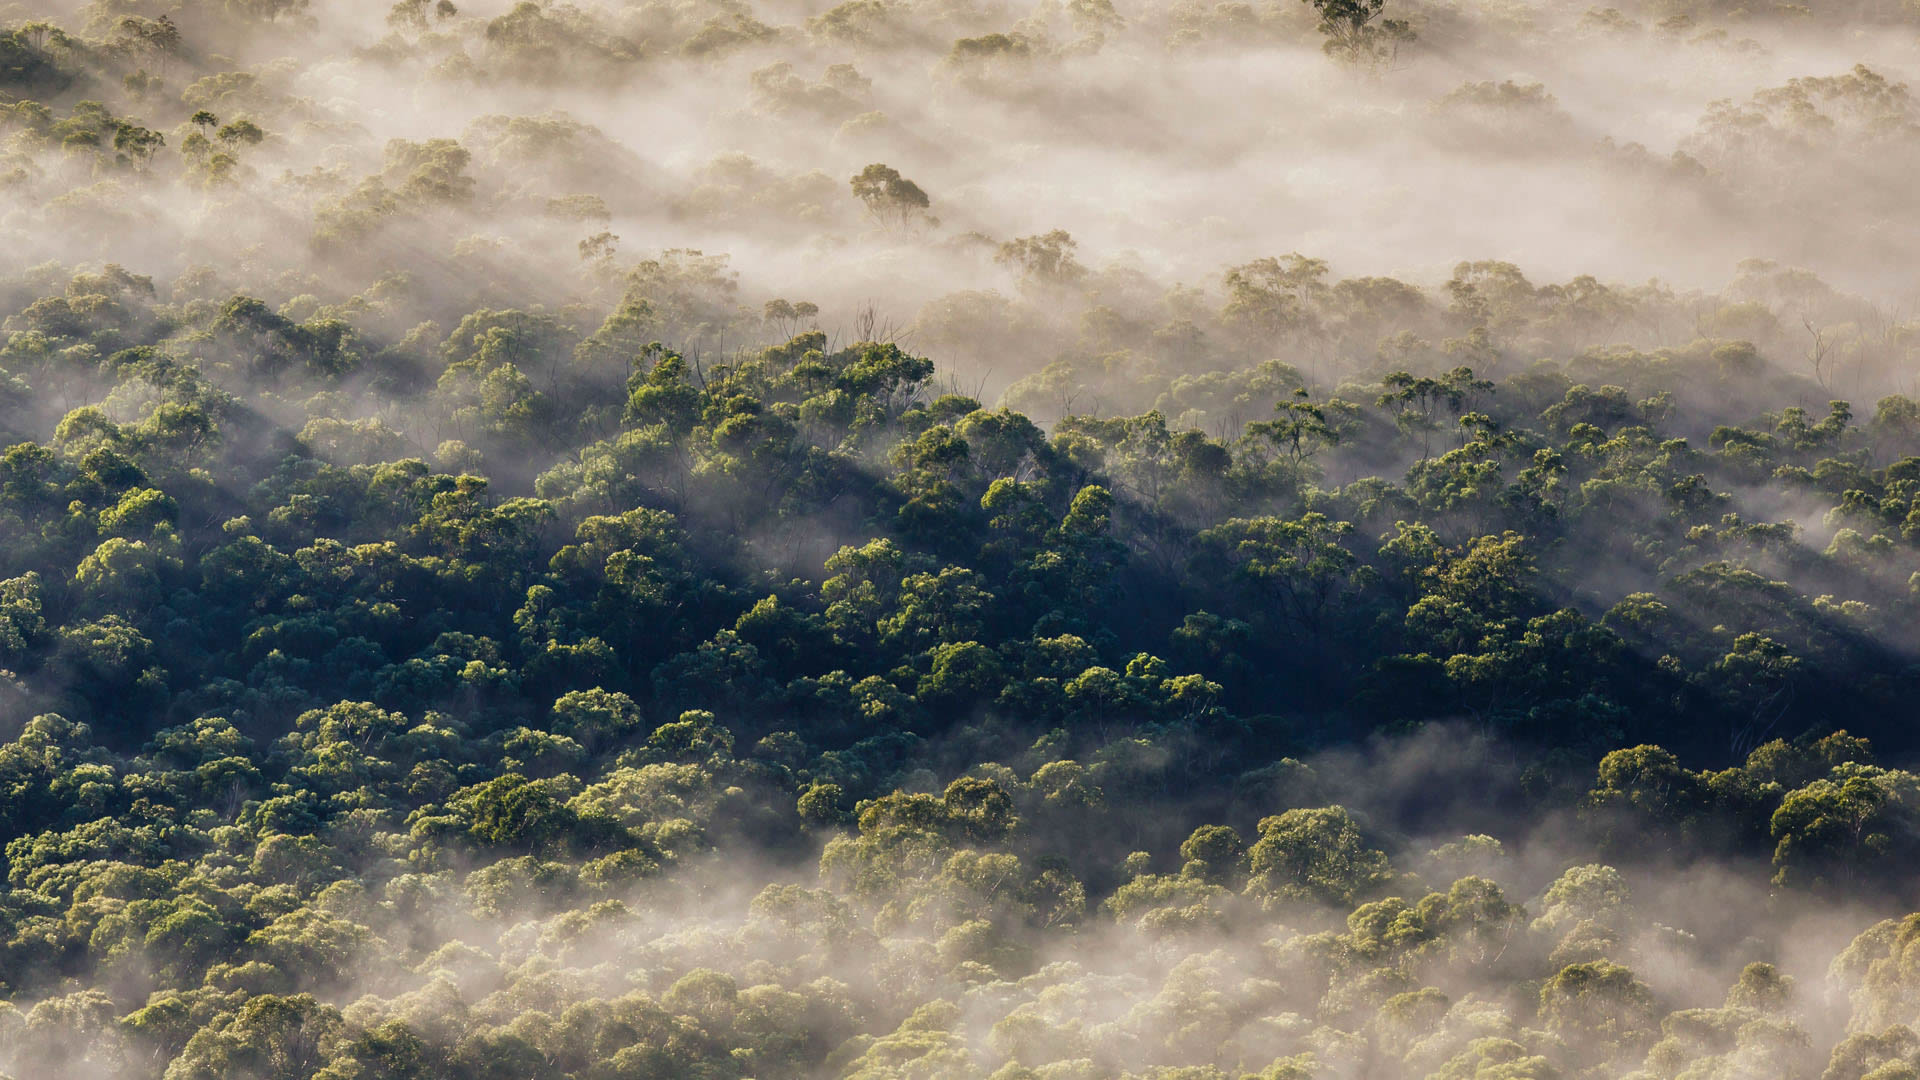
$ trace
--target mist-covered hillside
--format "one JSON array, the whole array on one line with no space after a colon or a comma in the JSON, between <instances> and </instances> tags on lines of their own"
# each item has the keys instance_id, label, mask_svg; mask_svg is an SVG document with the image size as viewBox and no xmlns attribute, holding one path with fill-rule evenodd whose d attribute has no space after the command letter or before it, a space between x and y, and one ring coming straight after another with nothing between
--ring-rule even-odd
<instances>
[{"instance_id":1,"label":"mist-covered hillside","mask_svg":"<svg viewBox=\"0 0 1920 1080\"><path fill-rule=\"evenodd\" d=\"M1902 0L1745 4L1738 0L1228 0L473 0L33 0L0 10L0 1078L42 1080L1917 1080L1920 1070L1920 228L1920 8Z\"/></svg>"}]
</instances>

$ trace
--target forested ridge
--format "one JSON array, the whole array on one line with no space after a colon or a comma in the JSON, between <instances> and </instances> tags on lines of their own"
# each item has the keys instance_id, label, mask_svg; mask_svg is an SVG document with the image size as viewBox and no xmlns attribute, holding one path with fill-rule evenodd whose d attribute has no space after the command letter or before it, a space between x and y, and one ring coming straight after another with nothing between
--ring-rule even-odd
<instances>
[{"instance_id":1,"label":"forested ridge","mask_svg":"<svg viewBox=\"0 0 1920 1080\"><path fill-rule=\"evenodd\" d=\"M1910 1080L1920 1073L1920 734L1920 324L1912 311L1915 11L1898 5L1566 4L1357 0L1199 3L721 0L309 7L297 0L100 0L0 7L0 1076L17 1080Z\"/></svg>"}]
</instances>

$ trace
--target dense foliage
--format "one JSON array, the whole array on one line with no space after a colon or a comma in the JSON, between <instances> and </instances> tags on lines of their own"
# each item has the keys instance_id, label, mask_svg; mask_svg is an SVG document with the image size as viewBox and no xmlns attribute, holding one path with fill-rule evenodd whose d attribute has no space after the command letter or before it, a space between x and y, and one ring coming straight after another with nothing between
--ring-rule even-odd
<instances>
[{"instance_id":1,"label":"dense foliage","mask_svg":"<svg viewBox=\"0 0 1920 1080\"><path fill-rule=\"evenodd\" d=\"M1687 950L1629 915L1630 884L1606 860L1766 858L1783 897L1900 889L1920 844L1920 777L1875 765L1868 740L1904 752L1914 535L1908 506L1920 467L1920 404L1889 396L1860 424L1842 401L1815 415L1740 342L1587 352L1485 379L1465 365L1354 375L1325 387L1280 361L1133 382L1160 409L1050 425L937 388L934 365L887 341L832 347L818 330L700 366L658 343L621 344L640 293L589 334L556 313L478 309L445 334L382 345L362 297L298 320L251 297L201 298L115 268L16 291L5 354L13 444L0 459L9 566L1 647L9 670L3 975L17 1009L4 1031L18 1075L343 1076L1026 1075L1098 1075L1180 1064L1273 1076L1344 1075L1398 1059L1414 1072L1733 1068L1744 1054L1814 1061L1786 978L1755 958L1718 1012L1637 978L1634 956ZM1520 771L1479 760L1482 814L1565 812L1570 868L1525 910L1501 888L1502 842L1477 834L1419 856L1398 832L1423 812L1343 808L1370 795L1300 760L1333 744L1458 717L1534 762ZM1903 1019L1899 925L1866 934L1834 967L1865 1035ZM1402 285L1408 311L1498 355L1464 267L1450 308ZM1557 287L1510 298L1509 335L1549 331L1569 305ZM1762 510L1770 498L1823 506L1824 551ZM1356 283L1336 282L1300 317L1331 322ZM1152 959L1102 957L1114 935L1137 935ZM1734 768L1695 771L1643 739ZM1910 1055L1848 1040L1835 1055Z\"/></svg>"},{"instance_id":2,"label":"dense foliage","mask_svg":"<svg viewBox=\"0 0 1920 1080\"><path fill-rule=\"evenodd\" d=\"M1818 51L1804 12L1698 2L1569 11L1507 3L1062 4L673 2L310 10L299 0L97 0L73 11L0 9L0 1073L17 1080L774 1080L1909 1080L1920 1073L1920 778L1911 705L1920 694L1920 329L1879 274L1907 267L1920 108L1880 62L1791 76L1776 61ZM1335 164L1382 146L1398 170L1515 178L1578 163L1658 254L1753 236L1808 263L1746 258L1724 286L1628 284L1486 258L1394 273L1354 251L1267 256L1220 238L1269 170L1273 127L1204 117L1211 86L1268 91L1259 67L1295 71L1323 111L1295 143ZM1753 76L1734 97L1702 99L1662 154L1586 130L1609 115L1576 73L1630 42ZM1042 215L1072 211L1049 169L1092 171L1119 145L1170 220L1131 232L1091 211L1072 223L1114 242L1099 260ZM1290 165L1287 216L1368 218L1390 237L1427 214L1407 183L1339 184ZM1468 62L1556 47L1581 107ZM1821 13L1885 52L1913 11L1846 3ZM1115 237L1194 245L1129 255Z\"/></svg>"}]
</instances>

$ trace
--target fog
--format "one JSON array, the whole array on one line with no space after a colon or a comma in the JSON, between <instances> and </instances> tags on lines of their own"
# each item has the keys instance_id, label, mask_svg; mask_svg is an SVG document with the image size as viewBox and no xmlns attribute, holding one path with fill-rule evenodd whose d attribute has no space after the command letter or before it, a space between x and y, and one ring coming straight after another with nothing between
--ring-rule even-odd
<instances>
[{"instance_id":1,"label":"fog","mask_svg":"<svg viewBox=\"0 0 1920 1080\"><path fill-rule=\"evenodd\" d=\"M680 247L730 255L744 299L805 294L842 322L869 301L902 323L944 292L1015 285L989 258L994 243L1063 228L1091 267L1124 260L1156 285L1211 287L1223 267L1292 250L1328 260L1338 276L1390 275L1434 287L1464 258L1512 261L1536 280L1664 281L1679 289L1719 289L1741 259L1763 257L1810 269L1838 286L1893 305L1912 300L1915 234L1899 207L1920 141L1903 81L1916 59L1912 33L1892 25L1798 12L1502 4L1406 6L1416 38L1374 64L1329 63L1306 6L880 6L850 29L823 19L821 6L706 7L566 7L554 19L509 19L509 5L475 5L396 29L378 4L300 7L269 23L218 23L211 9L181 8L179 56L147 59L169 90L213 70L249 73L237 82L187 86L192 103L259 124L267 139L238 153L233 180L202 191L180 161L184 107L112 86L89 88L113 109L173 138L136 175L92 176L68 155L19 149L3 229L11 266L108 259L166 280L197 264L306 275L320 292L348 296L388 270L545 281L555 303L581 295L576 243L604 230L617 235L619 264ZM350 196L393 140L462 139L473 196L380 209ZM929 194L935 224L880 229L847 190L847 178L875 160L891 165ZM476 120L560 115L594 128L489 146ZM570 222L547 211L548 199L583 194L604 200L606 219ZM1010 32L1007 54L955 59L952 40ZM25 11L72 27L112 25L103 8ZM374 212L328 245L327 220ZM507 241L487 269L471 237ZM1861 64L1889 86L1850 75Z\"/></svg>"},{"instance_id":2,"label":"fog","mask_svg":"<svg viewBox=\"0 0 1920 1080\"><path fill-rule=\"evenodd\" d=\"M0 6L0 1067L56 1080L1913 1080L1920 1072L1920 970L1909 956L1920 845L1920 737L1920 369L1920 7L1890 2L1403 0L782 0L33 1Z\"/></svg>"}]
</instances>

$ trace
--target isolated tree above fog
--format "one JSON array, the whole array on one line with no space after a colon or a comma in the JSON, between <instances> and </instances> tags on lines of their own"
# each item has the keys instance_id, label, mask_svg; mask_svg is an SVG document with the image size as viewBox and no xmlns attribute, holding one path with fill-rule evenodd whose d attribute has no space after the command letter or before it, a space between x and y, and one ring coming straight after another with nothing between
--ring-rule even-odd
<instances>
[{"instance_id":1,"label":"isolated tree above fog","mask_svg":"<svg viewBox=\"0 0 1920 1080\"><path fill-rule=\"evenodd\" d=\"M888 165L876 163L869 165L850 180L851 191L865 206L869 215L876 221L887 227L908 228L921 221L928 220L927 213L932 201L919 186Z\"/></svg>"},{"instance_id":2,"label":"isolated tree above fog","mask_svg":"<svg viewBox=\"0 0 1920 1080\"><path fill-rule=\"evenodd\" d=\"M1320 17L1318 29L1325 39L1323 47L1329 55L1350 63L1381 64L1391 62L1401 46L1415 39L1415 33L1407 20L1383 17L1387 0L1305 0Z\"/></svg>"}]
</instances>

